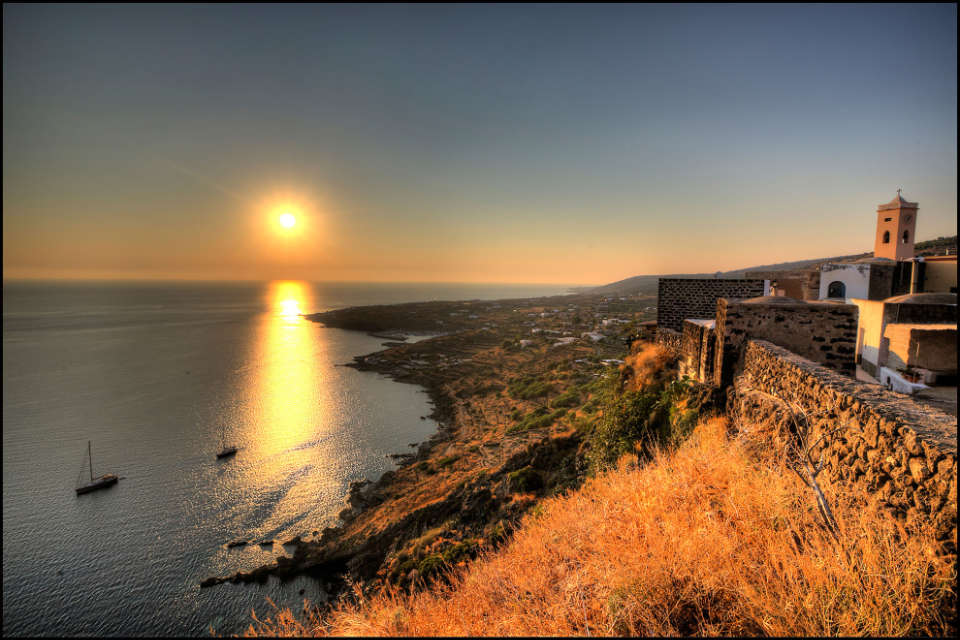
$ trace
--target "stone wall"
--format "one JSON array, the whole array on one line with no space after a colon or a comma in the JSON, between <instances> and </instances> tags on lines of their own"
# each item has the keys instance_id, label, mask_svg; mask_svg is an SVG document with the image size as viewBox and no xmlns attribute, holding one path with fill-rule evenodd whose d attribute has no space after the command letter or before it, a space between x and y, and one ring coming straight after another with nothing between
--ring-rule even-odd
<instances>
[{"instance_id":1,"label":"stone wall","mask_svg":"<svg viewBox=\"0 0 960 640\"><path fill-rule=\"evenodd\" d=\"M750 298L765 295L765 283L763 279L703 279L659 278L658 286L657 326L679 332L685 319L710 319L715 316L717 300L722 297L733 298Z\"/></svg>"},{"instance_id":2,"label":"stone wall","mask_svg":"<svg viewBox=\"0 0 960 640\"><path fill-rule=\"evenodd\" d=\"M727 407L742 428L772 432L781 429L788 414L784 402L789 402L810 416L812 429L808 443L815 443L822 435L824 440L812 451L815 460L823 456L825 476L839 488L845 487L863 491L879 500L899 519L908 523L932 524L948 553L956 553L957 527L957 421L955 417L916 402L911 398L847 377L763 340L748 340Z\"/></svg>"},{"instance_id":3,"label":"stone wall","mask_svg":"<svg viewBox=\"0 0 960 640\"><path fill-rule=\"evenodd\" d=\"M682 334L679 332L671 329L658 327L655 336L655 341L670 349L674 353L679 355L681 352Z\"/></svg>"},{"instance_id":4,"label":"stone wall","mask_svg":"<svg viewBox=\"0 0 960 640\"><path fill-rule=\"evenodd\" d=\"M699 382L712 381L712 375L714 351L714 320L706 320L688 319L684 320L680 346L678 368L680 375L687 375Z\"/></svg>"},{"instance_id":5,"label":"stone wall","mask_svg":"<svg viewBox=\"0 0 960 640\"><path fill-rule=\"evenodd\" d=\"M912 262L898 262L896 263L871 263L868 298L872 300L883 300L890 297L909 293L912 270Z\"/></svg>"},{"instance_id":6,"label":"stone wall","mask_svg":"<svg viewBox=\"0 0 960 640\"><path fill-rule=\"evenodd\" d=\"M855 376L858 309L856 305L821 302L808 302L779 298L768 298L757 301L729 300L722 297L717 304L715 332L716 336L715 362L713 373L714 384L723 388L730 384L747 339L754 338L767 340L818 363L851 376Z\"/></svg>"}]
</instances>

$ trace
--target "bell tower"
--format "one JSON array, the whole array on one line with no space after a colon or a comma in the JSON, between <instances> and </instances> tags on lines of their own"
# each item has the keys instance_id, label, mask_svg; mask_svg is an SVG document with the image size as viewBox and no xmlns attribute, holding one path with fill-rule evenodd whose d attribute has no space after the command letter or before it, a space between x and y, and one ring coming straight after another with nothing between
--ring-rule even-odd
<instances>
[{"instance_id":1,"label":"bell tower","mask_svg":"<svg viewBox=\"0 0 960 640\"><path fill-rule=\"evenodd\" d=\"M918 207L918 203L909 202L902 198L899 188L897 196L888 203L878 205L876 234L874 254L874 258L887 258L898 261L907 260L914 257L915 230Z\"/></svg>"}]
</instances>

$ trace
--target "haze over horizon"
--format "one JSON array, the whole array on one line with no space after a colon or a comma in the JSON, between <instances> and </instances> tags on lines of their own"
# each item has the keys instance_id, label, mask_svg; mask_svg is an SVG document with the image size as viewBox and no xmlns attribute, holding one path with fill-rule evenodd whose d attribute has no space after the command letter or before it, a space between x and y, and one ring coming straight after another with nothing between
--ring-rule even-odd
<instances>
[{"instance_id":1,"label":"haze over horizon","mask_svg":"<svg viewBox=\"0 0 960 640\"><path fill-rule=\"evenodd\" d=\"M871 250L878 206L902 188L905 199L919 202L917 240L957 234L957 5L728 6L700 5L305 6L289 5L137 6L3 5L3 278L146 278L603 284L641 274L710 272Z\"/></svg>"}]
</instances>

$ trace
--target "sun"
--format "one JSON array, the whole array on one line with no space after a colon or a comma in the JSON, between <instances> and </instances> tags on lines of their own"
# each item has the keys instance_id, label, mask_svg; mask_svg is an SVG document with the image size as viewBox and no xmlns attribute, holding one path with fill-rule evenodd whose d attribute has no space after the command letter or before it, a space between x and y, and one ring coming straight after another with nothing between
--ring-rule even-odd
<instances>
[{"instance_id":1,"label":"sun","mask_svg":"<svg viewBox=\"0 0 960 640\"><path fill-rule=\"evenodd\" d=\"M289 212L285 212L279 216L279 222L282 227L289 229L295 226L297 221L295 216Z\"/></svg>"}]
</instances>

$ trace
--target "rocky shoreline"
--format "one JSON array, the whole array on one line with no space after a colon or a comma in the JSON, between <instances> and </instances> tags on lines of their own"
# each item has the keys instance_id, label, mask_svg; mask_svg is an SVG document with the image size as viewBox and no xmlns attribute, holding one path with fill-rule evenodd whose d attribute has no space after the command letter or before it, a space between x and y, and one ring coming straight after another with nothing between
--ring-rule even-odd
<instances>
[{"instance_id":1,"label":"rocky shoreline","mask_svg":"<svg viewBox=\"0 0 960 640\"><path fill-rule=\"evenodd\" d=\"M295 538L283 544L293 547L293 554L253 570L204 580L201 588L223 583L265 582L271 575L286 580L302 574L316 577L331 596L341 591L346 577L369 588L385 584L410 585L443 567L467 562L482 549L494 547L508 537L511 528L539 498L577 485L583 470L576 467L583 436L575 425L590 412L577 408L556 408L557 403L577 392L585 402L590 395L579 391L609 365L602 362L621 357L626 350L622 335L628 322L642 320L651 303L649 298L611 299L600 296L574 295L519 300L442 302L351 308L306 316L324 326L364 331L392 339L387 349L355 358L344 366L381 373L396 381L423 386L434 406L430 417L438 423L438 430L412 453L393 454L398 466L375 481L352 482L338 527L328 527L309 540ZM438 333L443 334L411 343L397 340L408 333ZM604 339L580 338L580 334L605 329Z\"/></svg>"}]
</instances>

